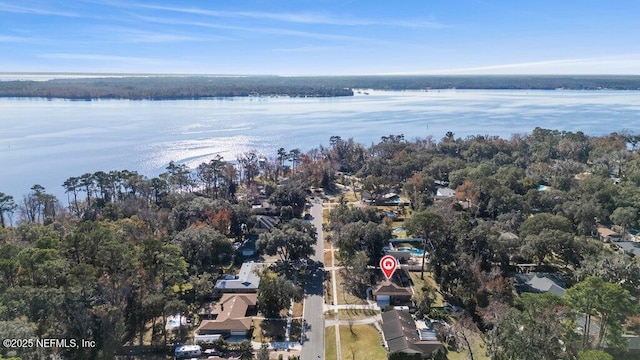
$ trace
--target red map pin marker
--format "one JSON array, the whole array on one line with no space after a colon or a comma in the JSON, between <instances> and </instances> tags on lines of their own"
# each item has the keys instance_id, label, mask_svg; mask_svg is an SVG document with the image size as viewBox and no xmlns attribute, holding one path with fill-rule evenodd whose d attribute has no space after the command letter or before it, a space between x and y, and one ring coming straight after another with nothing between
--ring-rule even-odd
<instances>
[{"instance_id":1,"label":"red map pin marker","mask_svg":"<svg viewBox=\"0 0 640 360\"><path fill-rule=\"evenodd\" d=\"M387 256L382 257L380 261L380 267L387 279L390 279L395 271L398 265L396 258L390 255L385 255Z\"/></svg>"}]
</instances>

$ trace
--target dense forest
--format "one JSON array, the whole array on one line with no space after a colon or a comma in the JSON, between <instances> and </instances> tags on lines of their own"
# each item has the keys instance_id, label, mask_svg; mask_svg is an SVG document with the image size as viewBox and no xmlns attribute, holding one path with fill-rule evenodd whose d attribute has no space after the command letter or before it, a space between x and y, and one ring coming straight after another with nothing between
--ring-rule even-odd
<instances>
[{"instance_id":1,"label":"dense forest","mask_svg":"<svg viewBox=\"0 0 640 360\"><path fill-rule=\"evenodd\" d=\"M352 96L355 89L412 90L443 89L528 89L554 90L559 88L577 90L640 90L640 77L636 76L446 76L351 76L317 77L243 76L187 76L143 75L134 77L123 76L75 79L56 79L45 81L0 81L0 97L30 97L61 98L81 100L98 99L150 99L155 100L178 99L196 99L216 97L255 96L328 97L339 96Z\"/></svg>"},{"instance_id":2,"label":"dense forest","mask_svg":"<svg viewBox=\"0 0 640 360\"><path fill-rule=\"evenodd\" d=\"M589 350L626 351L622 332L640 332L638 305L640 266L636 259L595 238L597 226L637 228L640 199L640 137L626 132L599 136L537 128L530 134L502 138L483 135L458 138L451 131L442 139L427 138L409 141L402 135L389 135L369 147L338 136L331 137L329 145L303 152L281 148L277 154L242 153L232 162L217 156L193 169L171 162L162 175L150 179L132 170L74 174L63 185L68 199L57 199L37 184L19 200L0 192L0 338L76 338L96 341L96 348L59 349L59 355L70 358L112 358L122 345L144 344L162 347L185 338L186 334L169 333L163 326L168 315L193 312L212 298L212 283L239 260L234 247L257 222L251 207L255 200L267 199L285 224L260 239L258 246L290 263L307 253L310 229L291 219L303 216L305 200L313 186L331 192L348 186L354 193L369 194L375 201L391 191L411 200L405 227L409 234L430 240L424 245L439 288L450 303L465 309L458 323L478 330L485 339L491 359L573 359ZM345 275L352 292L361 296L374 277L368 265L376 265L385 242L392 236L390 224L371 207L351 207L343 197L329 214L326 229L349 271ZM565 298L550 294L515 296L513 274L519 264L530 264L563 278L568 288ZM416 302L420 314L431 315L432 292L424 288ZM26 349L13 353L26 359L41 358L53 349ZM443 185L455 190L454 198L434 201L435 190ZM287 244L270 247L272 243L292 243L294 238L302 244L297 253L279 251ZM592 320L600 325L599 337L591 338L588 325ZM576 333L576 314L586 317L584 329Z\"/></svg>"}]
</instances>

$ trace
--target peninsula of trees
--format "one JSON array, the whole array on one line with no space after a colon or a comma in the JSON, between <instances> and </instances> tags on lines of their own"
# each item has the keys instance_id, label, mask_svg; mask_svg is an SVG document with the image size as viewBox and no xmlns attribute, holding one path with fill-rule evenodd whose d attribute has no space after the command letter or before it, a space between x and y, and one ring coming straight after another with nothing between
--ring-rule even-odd
<instances>
[{"instance_id":1,"label":"peninsula of trees","mask_svg":"<svg viewBox=\"0 0 640 360\"><path fill-rule=\"evenodd\" d=\"M199 99L217 97L262 96L319 97L353 96L353 89L409 90L448 89L528 89L551 90L555 89L588 90L640 90L640 76L445 76L337 76L329 77L231 76L190 76L144 75L136 76L114 75L102 77L92 77L77 79L56 79L45 81L0 81L0 97L30 97L59 98L80 100L101 99L163 100L174 99Z\"/></svg>"}]
</instances>

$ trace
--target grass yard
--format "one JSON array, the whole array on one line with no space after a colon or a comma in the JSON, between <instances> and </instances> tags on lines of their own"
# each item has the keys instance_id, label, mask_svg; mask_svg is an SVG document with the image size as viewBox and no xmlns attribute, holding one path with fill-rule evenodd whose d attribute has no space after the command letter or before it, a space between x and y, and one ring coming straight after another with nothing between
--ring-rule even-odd
<instances>
[{"instance_id":1,"label":"grass yard","mask_svg":"<svg viewBox=\"0 0 640 360\"><path fill-rule=\"evenodd\" d=\"M339 320L358 320L368 318L380 314L380 312L375 310L367 309L340 309L339 312Z\"/></svg>"},{"instance_id":2,"label":"grass yard","mask_svg":"<svg viewBox=\"0 0 640 360\"><path fill-rule=\"evenodd\" d=\"M303 315L303 302L296 302L298 303L294 303L292 316L295 318L298 317L302 317Z\"/></svg>"},{"instance_id":3,"label":"grass yard","mask_svg":"<svg viewBox=\"0 0 640 360\"><path fill-rule=\"evenodd\" d=\"M336 360L337 355L336 352L336 344L335 327L331 326L325 329L325 356L326 360Z\"/></svg>"},{"instance_id":4,"label":"grass yard","mask_svg":"<svg viewBox=\"0 0 640 360\"><path fill-rule=\"evenodd\" d=\"M253 325L252 340L254 341L263 342L261 341L266 341L263 337L262 331L262 327L261 327L263 320L261 319L254 319L253 321Z\"/></svg>"},{"instance_id":5,"label":"grass yard","mask_svg":"<svg viewBox=\"0 0 640 360\"><path fill-rule=\"evenodd\" d=\"M411 271L413 272L409 272L411 278L414 285L414 291L417 293L421 292L421 288L425 283L432 287L432 288L436 289L436 298L433 304L433 306L439 307L444 305L443 297L441 293L439 287L435 281L434 276L432 272L425 272L425 277L423 281L421 278L421 272L415 272Z\"/></svg>"},{"instance_id":6,"label":"grass yard","mask_svg":"<svg viewBox=\"0 0 640 360\"><path fill-rule=\"evenodd\" d=\"M346 191L344 192L343 192L345 200L348 202L355 202L361 199L351 191Z\"/></svg>"},{"instance_id":7,"label":"grass yard","mask_svg":"<svg viewBox=\"0 0 640 360\"><path fill-rule=\"evenodd\" d=\"M332 252L330 251L325 251L323 255L323 259L325 267L329 267L332 266L332 260L331 262Z\"/></svg>"},{"instance_id":8,"label":"grass yard","mask_svg":"<svg viewBox=\"0 0 640 360\"><path fill-rule=\"evenodd\" d=\"M329 208L323 208L322 212L323 224L327 223L327 225L329 221L328 218L330 210Z\"/></svg>"},{"instance_id":9,"label":"grass yard","mask_svg":"<svg viewBox=\"0 0 640 360\"><path fill-rule=\"evenodd\" d=\"M284 341L286 333L286 326L287 322L286 319L278 320L270 320L254 319L254 327L252 335L253 341L261 342ZM302 322L298 319L292 321L290 341L298 341L300 337Z\"/></svg>"},{"instance_id":10,"label":"grass yard","mask_svg":"<svg viewBox=\"0 0 640 360\"><path fill-rule=\"evenodd\" d=\"M338 269L336 272L338 303L340 305L362 305L367 304L366 300L357 297L344 290L344 285L342 285L344 281Z\"/></svg>"},{"instance_id":11,"label":"grass yard","mask_svg":"<svg viewBox=\"0 0 640 360\"><path fill-rule=\"evenodd\" d=\"M340 326L340 335L342 359L347 360L356 360L360 359L371 360L383 360L387 359L387 353L381 344L381 337L377 330L372 325L354 325L352 326Z\"/></svg>"},{"instance_id":12,"label":"grass yard","mask_svg":"<svg viewBox=\"0 0 640 360\"><path fill-rule=\"evenodd\" d=\"M323 282L324 288L325 289L324 294L324 300L325 304L333 305L333 293L332 280L329 276L329 280Z\"/></svg>"},{"instance_id":13,"label":"grass yard","mask_svg":"<svg viewBox=\"0 0 640 360\"><path fill-rule=\"evenodd\" d=\"M473 353L473 358L476 360L487 360L491 359L486 355L486 346L479 333L476 333L471 339L471 346ZM461 347L458 351L454 351L450 349L447 355L447 360L465 360L469 359L469 354L465 347Z\"/></svg>"}]
</instances>

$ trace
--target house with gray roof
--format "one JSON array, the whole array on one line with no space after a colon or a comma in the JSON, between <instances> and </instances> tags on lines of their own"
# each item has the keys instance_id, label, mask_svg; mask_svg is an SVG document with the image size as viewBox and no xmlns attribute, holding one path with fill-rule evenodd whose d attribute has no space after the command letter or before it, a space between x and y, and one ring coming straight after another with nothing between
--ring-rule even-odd
<instances>
[{"instance_id":1,"label":"house with gray roof","mask_svg":"<svg viewBox=\"0 0 640 360\"><path fill-rule=\"evenodd\" d=\"M265 266L263 263L245 262L242 266L237 276L228 276L217 281L214 287L214 291L221 293L256 293L260 282L260 273Z\"/></svg>"},{"instance_id":2,"label":"house with gray roof","mask_svg":"<svg viewBox=\"0 0 640 360\"><path fill-rule=\"evenodd\" d=\"M514 275L516 282L516 289L520 292L525 292L542 293L549 292L562 297L564 295L566 284L557 275L549 273L527 273L525 274L516 274Z\"/></svg>"},{"instance_id":3,"label":"house with gray roof","mask_svg":"<svg viewBox=\"0 0 640 360\"><path fill-rule=\"evenodd\" d=\"M415 321L407 311L394 310L382 312L382 329L385 346L389 353L403 353L409 355L419 354L423 359L430 358L435 351L443 347L442 343L436 339L434 332L424 330L418 331Z\"/></svg>"},{"instance_id":4,"label":"house with gray roof","mask_svg":"<svg viewBox=\"0 0 640 360\"><path fill-rule=\"evenodd\" d=\"M436 194L435 199L438 200L446 199L454 197L456 194L456 190L453 189L448 187L438 187L436 191Z\"/></svg>"}]
</instances>

